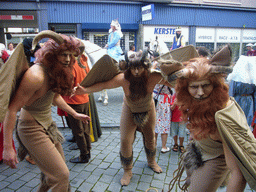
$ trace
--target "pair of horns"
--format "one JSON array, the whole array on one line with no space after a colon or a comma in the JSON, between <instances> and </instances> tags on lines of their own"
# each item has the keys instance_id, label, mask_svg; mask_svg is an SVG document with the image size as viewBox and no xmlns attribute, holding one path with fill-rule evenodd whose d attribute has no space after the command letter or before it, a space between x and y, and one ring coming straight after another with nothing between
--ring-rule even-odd
<instances>
[{"instance_id":1,"label":"pair of horns","mask_svg":"<svg viewBox=\"0 0 256 192\"><path fill-rule=\"evenodd\" d=\"M224 47L213 56L210 60L209 64L211 65L211 69L210 73L219 73L226 74L231 73L233 69L232 68L231 63L232 65L231 59L232 61L232 51L230 45L227 45ZM168 72L167 79L169 83L174 81L179 78L184 77L185 77L188 71L187 71L186 67L181 64L178 62L171 61L169 66L163 63L161 67L161 70L166 71Z\"/></svg>"},{"instance_id":2,"label":"pair of horns","mask_svg":"<svg viewBox=\"0 0 256 192\"><path fill-rule=\"evenodd\" d=\"M50 38L54 40L54 41L60 45L61 44L65 41L64 40L61 36L61 35L53 31L49 30L46 30L41 32L33 39L32 46L32 51L34 51L39 41L45 38Z\"/></svg>"}]
</instances>

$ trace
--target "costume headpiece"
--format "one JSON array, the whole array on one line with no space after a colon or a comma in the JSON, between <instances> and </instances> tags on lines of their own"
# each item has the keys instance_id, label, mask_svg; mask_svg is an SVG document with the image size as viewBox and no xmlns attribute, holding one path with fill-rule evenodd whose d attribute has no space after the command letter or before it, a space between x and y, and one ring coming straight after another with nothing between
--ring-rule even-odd
<instances>
[{"instance_id":1,"label":"costume headpiece","mask_svg":"<svg viewBox=\"0 0 256 192\"><path fill-rule=\"evenodd\" d=\"M64 38L59 34L53 31L49 30L44 30L46 31L43 31L37 34L34 39L33 39L31 52L34 52L35 49L38 44L39 41L45 38L49 38L53 39L56 43L60 45L64 42ZM80 47L79 45L80 54L82 54L84 52L85 46L81 40L77 38L80 42Z\"/></svg>"},{"instance_id":2,"label":"costume headpiece","mask_svg":"<svg viewBox=\"0 0 256 192\"><path fill-rule=\"evenodd\" d=\"M119 22L117 21L119 20L112 20L111 25L112 26L116 27L117 30L120 26Z\"/></svg>"},{"instance_id":3,"label":"costume headpiece","mask_svg":"<svg viewBox=\"0 0 256 192\"><path fill-rule=\"evenodd\" d=\"M210 73L218 73L227 74L232 72L231 60L232 50L231 52L231 47L228 45L226 45L209 60L210 69ZM189 69L186 68L182 63L178 61L173 58L175 60L164 61L160 67L163 72L164 70L165 74L163 75L167 76L167 80L169 83L173 83L177 78L182 78L182 77L186 78ZM192 52L192 55L196 51L190 48ZM190 58L194 58L198 57L198 54L194 54L195 57ZM184 56L182 55L179 53L180 56ZM190 54L186 54L187 56ZM188 59L187 61L190 59L186 58ZM185 48L187 47L182 47Z\"/></svg>"},{"instance_id":4,"label":"costume headpiece","mask_svg":"<svg viewBox=\"0 0 256 192\"><path fill-rule=\"evenodd\" d=\"M128 57L127 53L126 55L125 53L125 61L123 60L119 62L119 66L120 70L124 71L132 67L143 66L145 68L149 68L150 66L150 62L148 58L147 57L147 51L141 52L143 51L139 51L132 54Z\"/></svg>"},{"instance_id":5,"label":"costume headpiece","mask_svg":"<svg viewBox=\"0 0 256 192\"><path fill-rule=\"evenodd\" d=\"M34 39L33 38L32 47L32 51L34 50L39 41L43 39L44 38L50 38L54 40L54 41L60 45L61 44L65 41L64 40L61 36L61 35L53 31L49 30L44 30L46 31L43 31L36 35Z\"/></svg>"},{"instance_id":6,"label":"costume headpiece","mask_svg":"<svg viewBox=\"0 0 256 192\"><path fill-rule=\"evenodd\" d=\"M123 35L121 31L121 27L118 21L119 20L112 20L111 25L112 26L114 26L122 39ZM109 32L110 34L112 31L112 29L110 29Z\"/></svg>"}]
</instances>

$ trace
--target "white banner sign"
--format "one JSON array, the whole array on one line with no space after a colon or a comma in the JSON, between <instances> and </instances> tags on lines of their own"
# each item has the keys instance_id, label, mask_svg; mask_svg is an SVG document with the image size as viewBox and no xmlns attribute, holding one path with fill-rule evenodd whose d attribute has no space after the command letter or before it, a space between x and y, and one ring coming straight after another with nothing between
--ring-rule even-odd
<instances>
[{"instance_id":1,"label":"white banner sign","mask_svg":"<svg viewBox=\"0 0 256 192\"><path fill-rule=\"evenodd\" d=\"M240 43L241 31L240 29L217 29L217 42L230 43Z\"/></svg>"},{"instance_id":2,"label":"white banner sign","mask_svg":"<svg viewBox=\"0 0 256 192\"><path fill-rule=\"evenodd\" d=\"M243 30L243 35L242 42L245 43L249 43L256 42L256 30L250 29L246 30Z\"/></svg>"},{"instance_id":3,"label":"white banner sign","mask_svg":"<svg viewBox=\"0 0 256 192\"><path fill-rule=\"evenodd\" d=\"M213 43L214 41L215 30L212 28L196 28L196 42L201 43L207 42L209 43Z\"/></svg>"}]
</instances>

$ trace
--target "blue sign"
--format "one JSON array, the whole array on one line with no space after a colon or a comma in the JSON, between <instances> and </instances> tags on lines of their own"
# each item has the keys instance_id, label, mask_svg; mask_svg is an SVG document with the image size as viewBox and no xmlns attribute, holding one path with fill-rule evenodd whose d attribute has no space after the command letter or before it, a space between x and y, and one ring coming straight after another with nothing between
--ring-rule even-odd
<instances>
[{"instance_id":1,"label":"blue sign","mask_svg":"<svg viewBox=\"0 0 256 192\"><path fill-rule=\"evenodd\" d=\"M142 7L142 21L145 21L154 19L155 14L154 9L154 4L152 4Z\"/></svg>"}]
</instances>

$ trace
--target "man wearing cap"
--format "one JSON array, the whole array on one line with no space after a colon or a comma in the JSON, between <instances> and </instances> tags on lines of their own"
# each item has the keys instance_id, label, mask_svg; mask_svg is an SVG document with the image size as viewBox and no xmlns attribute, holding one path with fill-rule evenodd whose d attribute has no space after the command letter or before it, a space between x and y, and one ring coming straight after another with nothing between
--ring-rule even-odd
<instances>
[{"instance_id":1,"label":"man wearing cap","mask_svg":"<svg viewBox=\"0 0 256 192\"><path fill-rule=\"evenodd\" d=\"M253 56L256 56L256 44L255 42L253 46L254 52Z\"/></svg>"},{"instance_id":2,"label":"man wearing cap","mask_svg":"<svg viewBox=\"0 0 256 192\"><path fill-rule=\"evenodd\" d=\"M177 28L176 29L176 34L173 40L173 44L171 48L171 50L178 49L176 48L184 47L185 45L185 37L181 34L182 32L181 28L179 27Z\"/></svg>"},{"instance_id":3,"label":"man wearing cap","mask_svg":"<svg viewBox=\"0 0 256 192\"><path fill-rule=\"evenodd\" d=\"M35 54L36 59L35 64L26 70L19 83L19 88L15 91L11 101L8 106L4 120L4 144L3 159L6 164L12 168L16 168L18 161L16 154L12 146L13 131L15 126L16 114L20 109L20 115L17 130L18 140L21 146L19 154L21 161L28 152L41 170L41 182L37 191L43 192L51 189L51 191L66 192L70 191L69 184L69 170L66 164L63 150L61 144L63 137L57 128L56 123L52 121L51 112L52 103L74 117L86 123L90 120L89 116L77 112L70 107L63 99L60 95L71 95L73 78L72 73L72 68L75 61L74 55L78 55L80 51L81 42L73 37L69 37L50 31L43 31L34 38L32 49L43 38L51 38ZM23 46L19 44L10 58L11 59L16 58L17 62L14 60L10 61L8 68L16 64L15 68L29 66L25 57ZM6 66L5 70L9 70ZM4 91L1 89L0 92ZM4 90L6 92L9 90Z\"/></svg>"},{"instance_id":4,"label":"man wearing cap","mask_svg":"<svg viewBox=\"0 0 256 192\"><path fill-rule=\"evenodd\" d=\"M248 51L247 52L247 56L254 56L254 51L252 47L254 46L252 45L254 44L250 43L246 45L246 47Z\"/></svg>"}]
</instances>

